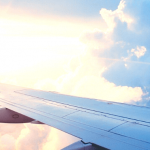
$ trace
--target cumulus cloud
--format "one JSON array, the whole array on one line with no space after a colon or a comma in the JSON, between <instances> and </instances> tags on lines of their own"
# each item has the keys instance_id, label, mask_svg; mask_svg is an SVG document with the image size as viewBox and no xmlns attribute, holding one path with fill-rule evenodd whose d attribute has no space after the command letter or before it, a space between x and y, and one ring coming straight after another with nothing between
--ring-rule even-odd
<instances>
[{"instance_id":1,"label":"cumulus cloud","mask_svg":"<svg viewBox=\"0 0 150 150\"><path fill-rule=\"evenodd\" d=\"M138 2L136 6L134 2L134 1L125 0L120 2L124 2L124 4L122 3L122 7L117 9L118 10L112 11L111 10L111 14L112 14L119 10L120 11L126 16L127 16L132 19L131 23L130 23L126 20L127 21L123 21L116 13L114 16L118 18L113 19L114 24L114 28L112 28L112 32L111 36L113 40L113 44L108 51L98 56L101 57L109 58L119 60L121 61L113 61L116 63L112 63L109 67L103 74L102 76L108 80L109 82L113 82L117 85L125 86L125 85L133 87L139 86L144 92L145 88L144 87L148 88L150 79L148 75L150 70L149 64L150 56L149 58L150 48L149 42L150 34L150 30L148 27L150 24L148 17L150 12L149 10L150 2L145 0ZM105 22L110 17L106 17Z\"/></svg>"},{"instance_id":2,"label":"cumulus cloud","mask_svg":"<svg viewBox=\"0 0 150 150\"><path fill-rule=\"evenodd\" d=\"M126 86L134 88L139 87L143 91L145 91L144 86L148 89L149 85L148 84L150 80L148 75L150 70L149 63L149 51L150 47L149 42L150 34L150 30L148 27L150 24L148 17L149 15L149 10L150 2L145 0L139 2L135 5L134 1L125 0L121 0L116 10L108 10L103 7L100 11L100 15L107 25L107 30L104 31L100 29L95 30L98 32L92 32L83 33L82 37L84 43L86 40L87 46L90 43L94 43L100 39L103 42L97 42L97 48L95 48L95 44L91 44L88 47L87 52L94 53L98 60L104 60L108 62L103 67L108 68L100 75L105 78L108 82L113 83L117 86ZM111 43L111 44L107 41L102 40L106 35ZM104 48L103 44L106 45ZM141 72L142 69L142 74Z\"/></svg>"},{"instance_id":3,"label":"cumulus cloud","mask_svg":"<svg viewBox=\"0 0 150 150\"><path fill-rule=\"evenodd\" d=\"M71 144L79 140L78 138L74 137L56 129L51 127L47 125L43 125L29 124L2 124L4 123L0 124L0 149L3 150L27 150L25 149L34 150L46 150L50 148L52 150L59 150L67 145ZM62 138L64 138L63 142L62 143Z\"/></svg>"},{"instance_id":4,"label":"cumulus cloud","mask_svg":"<svg viewBox=\"0 0 150 150\"><path fill-rule=\"evenodd\" d=\"M10 150L15 149L15 138L9 134L6 134L0 137L0 149L3 150Z\"/></svg>"},{"instance_id":5,"label":"cumulus cloud","mask_svg":"<svg viewBox=\"0 0 150 150\"><path fill-rule=\"evenodd\" d=\"M121 0L119 4L117 9L112 11L113 10L107 10L106 8L102 8L100 11L101 18L102 18L105 23L106 23L107 27L105 30L103 29L98 28L93 30L94 31L85 31L81 34L80 39L80 40L88 46L88 50L93 53L93 52L100 56L103 57L114 57L121 58L121 55L127 55L127 51L129 47L131 49L133 45L130 45L130 42L128 38L128 41L121 38L126 38L126 36L129 36L130 32L133 33L133 27L135 23L135 18L131 15L127 13L124 11L128 4L125 0ZM119 30L119 34L118 32Z\"/></svg>"},{"instance_id":6,"label":"cumulus cloud","mask_svg":"<svg viewBox=\"0 0 150 150\"><path fill-rule=\"evenodd\" d=\"M137 57L137 58L141 58L140 57L145 55L146 50L147 49L143 46L140 47L138 45L136 49L132 49L131 52L135 54Z\"/></svg>"},{"instance_id":7,"label":"cumulus cloud","mask_svg":"<svg viewBox=\"0 0 150 150\"><path fill-rule=\"evenodd\" d=\"M0 126L0 149L3 150L15 150L15 144L16 140L19 136L21 132L21 131L24 127L24 125L22 124L7 124L1 123Z\"/></svg>"},{"instance_id":8,"label":"cumulus cloud","mask_svg":"<svg viewBox=\"0 0 150 150\"><path fill-rule=\"evenodd\" d=\"M113 101L119 102L123 102L135 104L136 102L141 100L144 94L141 88L142 87L131 87L126 85L120 86L114 84L116 83L110 82L102 76L109 68L109 64L111 66L114 61L109 62L104 59L100 59L94 56L86 54L87 55L81 56L79 65L74 70L74 64L72 67L72 63L77 61L76 59L72 59L72 61L68 62L67 72L58 78L55 85L57 85L56 87L57 91L61 93L79 96L99 99ZM47 82L41 82L44 88L49 86L51 85Z\"/></svg>"},{"instance_id":9,"label":"cumulus cloud","mask_svg":"<svg viewBox=\"0 0 150 150\"><path fill-rule=\"evenodd\" d=\"M69 145L79 140L79 139L63 132L58 130L54 128L51 128L51 130L50 134L49 134L47 139L46 140L44 144L43 142L42 150L48 150L50 148L52 150L59 150L67 146L68 145ZM63 142L62 140L63 138Z\"/></svg>"},{"instance_id":10,"label":"cumulus cloud","mask_svg":"<svg viewBox=\"0 0 150 150\"><path fill-rule=\"evenodd\" d=\"M84 62L84 65L76 72L75 77L73 73L74 72L66 74L66 76L63 76L63 79L61 83L63 85L60 91L60 92L72 95L76 95L77 96L93 98L105 100L120 102L134 103L141 100L144 94L141 88L142 87L138 87L122 86L118 86L116 85L112 82L110 82L103 77L102 78L102 74L107 70L107 67L108 63L101 63L104 65L100 65L100 63L97 59L97 61L95 61L95 56L93 60L94 63L89 63Z\"/></svg>"},{"instance_id":11,"label":"cumulus cloud","mask_svg":"<svg viewBox=\"0 0 150 150\"><path fill-rule=\"evenodd\" d=\"M78 95L82 97L96 98L99 99L112 101L129 103L133 103L137 101L141 100L141 96L143 95L143 92L141 88L139 87L131 88L133 87L123 86L117 86L113 83L109 82L105 79L101 77L89 76L84 76L76 86L74 91L73 92L74 95Z\"/></svg>"},{"instance_id":12,"label":"cumulus cloud","mask_svg":"<svg viewBox=\"0 0 150 150\"><path fill-rule=\"evenodd\" d=\"M105 51L103 50L108 49L112 46L113 42L113 39L112 41L110 33L106 32L104 32L98 29L94 29L93 31L85 31L81 34L80 39L81 42L85 43L88 47L88 48L93 49L97 51L98 49L99 53L101 51Z\"/></svg>"},{"instance_id":13,"label":"cumulus cloud","mask_svg":"<svg viewBox=\"0 0 150 150\"><path fill-rule=\"evenodd\" d=\"M122 22L128 23L127 24L127 25L130 30L131 26L131 25L134 21L134 19L130 16L125 13L123 12L125 11L123 11L126 5L125 3L127 2L125 0L121 0L119 4L117 9L115 11L104 9L106 8L102 8L100 11L100 14L106 23L108 27L108 29L107 30L111 32L112 31L113 31L116 26L117 22L116 24L116 19L118 19Z\"/></svg>"},{"instance_id":14,"label":"cumulus cloud","mask_svg":"<svg viewBox=\"0 0 150 150\"><path fill-rule=\"evenodd\" d=\"M131 50L127 50L128 56L126 57L122 57L123 62L124 61L128 61L132 60L132 59L135 55L138 59L143 56L144 56L147 50L144 46L138 46L134 49L133 47ZM127 66L126 64L125 66Z\"/></svg>"}]
</instances>

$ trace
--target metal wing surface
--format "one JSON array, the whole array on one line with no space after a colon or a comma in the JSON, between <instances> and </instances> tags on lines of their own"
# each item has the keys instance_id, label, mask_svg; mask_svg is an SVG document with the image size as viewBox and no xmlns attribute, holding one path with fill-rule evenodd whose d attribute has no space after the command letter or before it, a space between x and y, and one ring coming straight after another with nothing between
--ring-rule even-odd
<instances>
[{"instance_id":1,"label":"metal wing surface","mask_svg":"<svg viewBox=\"0 0 150 150\"><path fill-rule=\"evenodd\" d=\"M143 107L119 103L100 100L70 96L52 92L48 92L37 90L22 88L5 84L0 84L0 105L14 111L39 121L70 134L79 138L86 143L90 143L98 145L108 149L119 150L133 150L150 149L150 107Z\"/></svg>"}]
</instances>

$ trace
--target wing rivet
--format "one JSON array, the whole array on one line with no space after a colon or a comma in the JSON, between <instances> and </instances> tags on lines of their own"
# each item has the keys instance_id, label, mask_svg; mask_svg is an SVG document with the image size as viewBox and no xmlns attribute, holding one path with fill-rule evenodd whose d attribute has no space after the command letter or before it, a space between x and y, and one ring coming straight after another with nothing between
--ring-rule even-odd
<instances>
[{"instance_id":1,"label":"wing rivet","mask_svg":"<svg viewBox=\"0 0 150 150\"><path fill-rule=\"evenodd\" d=\"M12 115L13 118L19 118L19 115L17 114Z\"/></svg>"}]
</instances>

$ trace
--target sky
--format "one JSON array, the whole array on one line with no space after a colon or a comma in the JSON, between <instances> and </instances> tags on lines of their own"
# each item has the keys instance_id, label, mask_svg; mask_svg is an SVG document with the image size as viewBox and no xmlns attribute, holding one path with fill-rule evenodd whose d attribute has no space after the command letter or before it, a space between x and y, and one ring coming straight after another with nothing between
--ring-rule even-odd
<instances>
[{"instance_id":1,"label":"sky","mask_svg":"<svg viewBox=\"0 0 150 150\"><path fill-rule=\"evenodd\" d=\"M144 0L137 1L133 0L93 0L59 0L55 1L49 0L6 0L4 1L0 0L0 82L7 83L20 86L49 91L56 91L65 94L106 100L133 104L146 106L150 106L150 41L149 43L150 35L150 0ZM0 149L5 150L20 150L25 149L34 150L58 150L80 139L78 139L46 125L21 124L17 125L4 124L0 124Z\"/></svg>"}]
</instances>

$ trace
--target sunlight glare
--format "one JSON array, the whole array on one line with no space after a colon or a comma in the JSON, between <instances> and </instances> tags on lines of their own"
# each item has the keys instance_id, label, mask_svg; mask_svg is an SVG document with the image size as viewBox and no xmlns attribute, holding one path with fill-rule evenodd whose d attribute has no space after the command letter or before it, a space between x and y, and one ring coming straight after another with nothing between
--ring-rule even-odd
<instances>
[{"instance_id":1,"label":"sunlight glare","mask_svg":"<svg viewBox=\"0 0 150 150\"><path fill-rule=\"evenodd\" d=\"M52 63L55 61L59 61L61 59L70 59L71 56L77 55L81 53L81 52L84 48L83 44L81 44L77 38L56 37L13 37L8 36L4 37L0 37L1 50L0 53L0 62L1 60L0 67L0 73L14 71L35 65L42 62L48 61Z\"/></svg>"}]
</instances>

